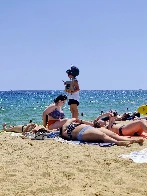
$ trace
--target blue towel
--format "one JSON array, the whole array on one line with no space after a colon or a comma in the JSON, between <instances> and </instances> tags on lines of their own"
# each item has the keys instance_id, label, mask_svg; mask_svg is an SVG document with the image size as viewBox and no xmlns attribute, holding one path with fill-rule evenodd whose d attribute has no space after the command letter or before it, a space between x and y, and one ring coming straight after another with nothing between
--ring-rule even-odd
<instances>
[{"instance_id":1,"label":"blue towel","mask_svg":"<svg viewBox=\"0 0 147 196\"><path fill-rule=\"evenodd\" d=\"M54 132L46 133L47 138L52 138L59 137L60 131L52 131Z\"/></svg>"}]
</instances>

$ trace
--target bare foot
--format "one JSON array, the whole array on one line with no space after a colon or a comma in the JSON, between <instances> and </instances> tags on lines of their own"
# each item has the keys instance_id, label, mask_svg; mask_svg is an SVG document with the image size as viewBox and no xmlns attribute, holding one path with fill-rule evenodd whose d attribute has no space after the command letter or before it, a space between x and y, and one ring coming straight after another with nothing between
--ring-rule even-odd
<instances>
[{"instance_id":1,"label":"bare foot","mask_svg":"<svg viewBox=\"0 0 147 196\"><path fill-rule=\"evenodd\" d=\"M2 125L4 130L6 127L6 123L5 123Z\"/></svg>"},{"instance_id":2,"label":"bare foot","mask_svg":"<svg viewBox=\"0 0 147 196\"><path fill-rule=\"evenodd\" d=\"M7 132L7 130L6 123L5 123L1 126L3 126L3 130Z\"/></svg>"},{"instance_id":3,"label":"bare foot","mask_svg":"<svg viewBox=\"0 0 147 196\"><path fill-rule=\"evenodd\" d=\"M119 141L115 144L119 146L123 146L130 147L131 145L131 144L135 143L131 141Z\"/></svg>"},{"instance_id":4,"label":"bare foot","mask_svg":"<svg viewBox=\"0 0 147 196\"><path fill-rule=\"evenodd\" d=\"M136 139L131 141L131 143L137 143L141 145L143 145L143 142L146 141L142 138L138 139Z\"/></svg>"}]
</instances>

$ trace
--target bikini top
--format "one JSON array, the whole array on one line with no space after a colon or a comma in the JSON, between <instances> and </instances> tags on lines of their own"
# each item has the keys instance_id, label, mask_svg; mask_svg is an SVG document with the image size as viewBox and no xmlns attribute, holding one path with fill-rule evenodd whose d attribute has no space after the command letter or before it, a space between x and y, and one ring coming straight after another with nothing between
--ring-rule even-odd
<instances>
[{"instance_id":1,"label":"bikini top","mask_svg":"<svg viewBox=\"0 0 147 196\"><path fill-rule=\"evenodd\" d=\"M75 124L71 123L71 124L67 126L67 135L68 135L71 140L72 138L72 132L77 126L81 125L81 123Z\"/></svg>"},{"instance_id":2,"label":"bikini top","mask_svg":"<svg viewBox=\"0 0 147 196\"><path fill-rule=\"evenodd\" d=\"M64 113L59 111L58 109L57 111L57 107L55 110L48 114L50 116L54 118L55 119L63 119L65 117Z\"/></svg>"}]
</instances>

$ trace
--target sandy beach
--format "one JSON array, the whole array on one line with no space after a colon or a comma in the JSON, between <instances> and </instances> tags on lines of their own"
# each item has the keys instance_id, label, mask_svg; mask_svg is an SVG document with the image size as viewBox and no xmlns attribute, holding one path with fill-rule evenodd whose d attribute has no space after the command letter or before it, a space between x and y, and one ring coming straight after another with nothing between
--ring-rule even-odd
<instances>
[{"instance_id":1,"label":"sandy beach","mask_svg":"<svg viewBox=\"0 0 147 196\"><path fill-rule=\"evenodd\" d=\"M78 195L83 196L83 195L92 196L109 196L113 195L117 196L122 195L143 196L147 196L146 180L147 175L146 168L147 164L143 164L135 163L130 160L119 158L119 155L123 154L127 154L133 151L138 151L147 148L147 141L146 139L143 146L139 146L138 144L134 144L130 147L120 147L116 146L108 147L104 147L85 145L76 145L58 142L51 139L49 140L37 140L23 139L19 137L13 137L6 133L0 133L0 159L1 157L0 166L0 196L9 195L15 195L20 196L24 195L31 196L29 195L42 196L47 195L52 196L56 195L74 196Z\"/></svg>"}]
</instances>

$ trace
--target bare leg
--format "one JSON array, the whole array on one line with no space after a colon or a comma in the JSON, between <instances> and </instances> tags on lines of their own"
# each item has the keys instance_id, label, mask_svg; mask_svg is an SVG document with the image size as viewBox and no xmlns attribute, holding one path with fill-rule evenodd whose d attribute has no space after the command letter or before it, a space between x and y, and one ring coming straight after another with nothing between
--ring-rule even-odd
<instances>
[{"instance_id":1,"label":"bare leg","mask_svg":"<svg viewBox=\"0 0 147 196\"><path fill-rule=\"evenodd\" d=\"M103 141L107 143L107 142L114 143L119 146L130 146L130 145L134 143L127 140L126 142L126 140L122 141L118 141L112 138L105 134L102 139Z\"/></svg>"},{"instance_id":2,"label":"bare leg","mask_svg":"<svg viewBox=\"0 0 147 196\"><path fill-rule=\"evenodd\" d=\"M142 138L137 139L129 138L123 136L119 136L119 135L109 130L105 129L100 129L101 131L110 137L111 137L118 141L130 141L132 143L137 143L142 144L144 141L144 139Z\"/></svg>"},{"instance_id":3,"label":"bare leg","mask_svg":"<svg viewBox=\"0 0 147 196\"><path fill-rule=\"evenodd\" d=\"M14 126L9 125L9 128L13 128Z\"/></svg>"},{"instance_id":4,"label":"bare leg","mask_svg":"<svg viewBox=\"0 0 147 196\"><path fill-rule=\"evenodd\" d=\"M1 126L3 126L3 130L7 132L11 132L12 128L9 128L9 130L6 126L6 123L5 123Z\"/></svg>"},{"instance_id":5,"label":"bare leg","mask_svg":"<svg viewBox=\"0 0 147 196\"><path fill-rule=\"evenodd\" d=\"M133 136L135 132L136 133L139 135L143 134L142 133L142 132L146 132L147 134L147 126L145 121L143 120L137 120L139 121L134 121L129 124L124 126L122 130L123 135L126 136L128 135Z\"/></svg>"},{"instance_id":6,"label":"bare leg","mask_svg":"<svg viewBox=\"0 0 147 196\"><path fill-rule=\"evenodd\" d=\"M113 138L101 131L99 130L101 129L92 128L94 129L89 129L84 132L82 136L82 139L85 141L93 141L98 142L102 140L103 142L114 143L119 146L128 146L134 142L130 142L132 141L126 139L119 141Z\"/></svg>"},{"instance_id":7,"label":"bare leg","mask_svg":"<svg viewBox=\"0 0 147 196\"><path fill-rule=\"evenodd\" d=\"M117 134L107 129L103 129L99 128L100 131L104 133L110 137L111 137L117 140L118 141L130 141L130 138L124 137L125 136L120 136Z\"/></svg>"},{"instance_id":8,"label":"bare leg","mask_svg":"<svg viewBox=\"0 0 147 196\"><path fill-rule=\"evenodd\" d=\"M78 111L78 109L76 104L71 104L70 106L70 110L72 114L72 118L74 118L78 119L78 114L79 116Z\"/></svg>"},{"instance_id":9,"label":"bare leg","mask_svg":"<svg viewBox=\"0 0 147 196\"><path fill-rule=\"evenodd\" d=\"M20 126L9 126L12 128L7 128L5 123L4 125L3 123L3 130L7 132L10 132L21 133L22 129L22 128L21 124Z\"/></svg>"}]
</instances>

